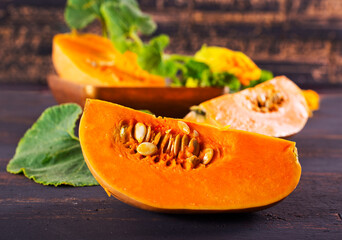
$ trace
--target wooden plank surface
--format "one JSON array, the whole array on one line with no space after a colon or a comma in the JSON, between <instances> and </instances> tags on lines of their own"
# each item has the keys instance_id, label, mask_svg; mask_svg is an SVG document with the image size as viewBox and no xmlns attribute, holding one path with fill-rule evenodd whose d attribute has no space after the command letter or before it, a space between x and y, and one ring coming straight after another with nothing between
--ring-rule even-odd
<instances>
[{"instance_id":1,"label":"wooden plank surface","mask_svg":"<svg viewBox=\"0 0 342 240\"><path fill-rule=\"evenodd\" d=\"M56 103L47 88L36 88L6 87L0 86L0 227L1 231L0 239L117 239L291 239L342 239L342 89L320 90L322 100L321 108L307 124L304 130L290 139L296 141L303 173L298 187L288 198L274 207L260 212L245 214L181 215L173 215L154 213L136 209L122 203L114 198L108 198L102 187L50 187L37 184L21 175L13 175L6 172L6 165L14 153L18 141L45 108Z\"/></svg>"}]
</instances>

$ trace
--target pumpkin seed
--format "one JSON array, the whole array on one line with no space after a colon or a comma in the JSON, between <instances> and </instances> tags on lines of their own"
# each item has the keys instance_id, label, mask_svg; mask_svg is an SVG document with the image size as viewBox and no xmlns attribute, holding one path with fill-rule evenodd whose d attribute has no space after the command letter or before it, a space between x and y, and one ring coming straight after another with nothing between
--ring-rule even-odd
<instances>
[{"instance_id":1,"label":"pumpkin seed","mask_svg":"<svg viewBox=\"0 0 342 240\"><path fill-rule=\"evenodd\" d=\"M269 110L272 104L270 101L266 101L265 104L265 108L267 108Z\"/></svg>"},{"instance_id":2,"label":"pumpkin seed","mask_svg":"<svg viewBox=\"0 0 342 240\"><path fill-rule=\"evenodd\" d=\"M148 142L144 142L140 144L139 145L137 148L137 152L142 155L147 156L149 156L155 154L158 150L157 146L155 144Z\"/></svg>"},{"instance_id":3,"label":"pumpkin seed","mask_svg":"<svg viewBox=\"0 0 342 240\"><path fill-rule=\"evenodd\" d=\"M125 143L128 142L129 138L129 126L122 121L119 124L119 134L121 142Z\"/></svg>"},{"instance_id":4,"label":"pumpkin seed","mask_svg":"<svg viewBox=\"0 0 342 240\"><path fill-rule=\"evenodd\" d=\"M194 137L199 137L199 135L198 131L194 130L193 129L193 133Z\"/></svg>"},{"instance_id":5,"label":"pumpkin seed","mask_svg":"<svg viewBox=\"0 0 342 240\"><path fill-rule=\"evenodd\" d=\"M161 133L159 131L156 136L155 136L153 141L151 142L154 143L156 145L158 145L159 142L161 137Z\"/></svg>"},{"instance_id":6,"label":"pumpkin seed","mask_svg":"<svg viewBox=\"0 0 342 240\"><path fill-rule=\"evenodd\" d=\"M181 143L181 151L184 152L186 148L186 145L187 147L189 143L189 139L187 135L183 135Z\"/></svg>"},{"instance_id":7,"label":"pumpkin seed","mask_svg":"<svg viewBox=\"0 0 342 240\"><path fill-rule=\"evenodd\" d=\"M189 153L190 151L193 155L198 156L200 148L199 150L199 144L196 138L192 138L190 141L189 146Z\"/></svg>"},{"instance_id":8,"label":"pumpkin seed","mask_svg":"<svg viewBox=\"0 0 342 240\"><path fill-rule=\"evenodd\" d=\"M204 154L203 158L202 163L206 165L210 163L213 157L214 153L213 149L209 148L207 148L203 151L204 153Z\"/></svg>"},{"instance_id":9,"label":"pumpkin seed","mask_svg":"<svg viewBox=\"0 0 342 240\"><path fill-rule=\"evenodd\" d=\"M185 162L184 166L185 164L185 169L188 170L195 168L200 162L200 159L199 158L195 156L191 156L191 157L186 158Z\"/></svg>"},{"instance_id":10,"label":"pumpkin seed","mask_svg":"<svg viewBox=\"0 0 342 240\"><path fill-rule=\"evenodd\" d=\"M146 127L143 123L137 122L139 123L136 123L135 127L134 136L136 140L140 143L144 140L146 133Z\"/></svg>"},{"instance_id":11,"label":"pumpkin seed","mask_svg":"<svg viewBox=\"0 0 342 240\"><path fill-rule=\"evenodd\" d=\"M147 142L149 142L151 138L152 133L151 126L148 126L146 135L145 140Z\"/></svg>"},{"instance_id":12,"label":"pumpkin seed","mask_svg":"<svg viewBox=\"0 0 342 240\"><path fill-rule=\"evenodd\" d=\"M173 137L171 134L170 139L168 143L168 145L166 149L166 153L170 153L172 148L173 142Z\"/></svg>"},{"instance_id":13,"label":"pumpkin seed","mask_svg":"<svg viewBox=\"0 0 342 240\"><path fill-rule=\"evenodd\" d=\"M271 101L274 103L278 103L278 101L280 98L280 97L279 93L276 93L272 96Z\"/></svg>"},{"instance_id":14,"label":"pumpkin seed","mask_svg":"<svg viewBox=\"0 0 342 240\"><path fill-rule=\"evenodd\" d=\"M184 122L182 121L178 121L178 126L184 133L189 134L190 134L190 129L188 125Z\"/></svg>"},{"instance_id":15,"label":"pumpkin seed","mask_svg":"<svg viewBox=\"0 0 342 240\"><path fill-rule=\"evenodd\" d=\"M257 96L257 100L259 104L260 107L266 106L265 105L266 98L265 95L261 94Z\"/></svg>"},{"instance_id":16,"label":"pumpkin seed","mask_svg":"<svg viewBox=\"0 0 342 240\"><path fill-rule=\"evenodd\" d=\"M175 139L173 147L173 152L176 157L180 149L181 140L181 136L182 135L178 134Z\"/></svg>"},{"instance_id":17,"label":"pumpkin seed","mask_svg":"<svg viewBox=\"0 0 342 240\"><path fill-rule=\"evenodd\" d=\"M122 127L121 125L120 134L120 139L123 140L121 141L125 143L126 141L126 137L127 133L126 135L128 127L127 125L123 125Z\"/></svg>"},{"instance_id":18,"label":"pumpkin seed","mask_svg":"<svg viewBox=\"0 0 342 240\"><path fill-rule=\"evenodd\" d=\"M165 148L165 147L168 143L170 135L169 134L168 132L164 137L161 143L160 147L162 152L164 152Z\"/></svg>"}]
</instances>

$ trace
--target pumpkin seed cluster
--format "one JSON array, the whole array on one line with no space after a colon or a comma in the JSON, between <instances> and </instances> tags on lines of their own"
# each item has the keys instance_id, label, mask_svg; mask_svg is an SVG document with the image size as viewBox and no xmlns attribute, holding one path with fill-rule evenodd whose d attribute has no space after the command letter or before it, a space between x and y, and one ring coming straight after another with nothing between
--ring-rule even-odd
<instances>
[{"instance_id":1,"label":"pumpkin seed cluster","mask_svg":"<svg viewBox=\"0 0 342 240\"><path fill-rule=\"evenodd\" d=\"M199 133L195 130L191 131L190 127L184 121L178 121L178 132L181 130L181 133L176 134L172 134L172 129L162 132L151 126L147 126L140 122L127 124L122 121L119 125L119 134L120 140L127 148L131 149L131 154L138 154L143 158L151 158L154 163L163 162L166 166L179 165L184 169L188 170L196 168L201 165L207 165L212 162L214 155L214 150L211 148L201 148L199 141Z\"/></svg>"},{"instance_id":2,"label":"pumpkin seed cluster","mask_svg":"<svg viewBox=\"0 0 342 240\"><path fill-rule=\"evenodd\" d=\"M284 96L280 93L282 92L276 90L273 86L271 87L269 86L264 88L262 92L258 93L255 97L250 98L252 97L247 96L247 100L248 98L252 103L252 108L253 110L258 112L265 113L273 112L277 111L282 104L285 100Z\"/></svg>"}]
</instances>

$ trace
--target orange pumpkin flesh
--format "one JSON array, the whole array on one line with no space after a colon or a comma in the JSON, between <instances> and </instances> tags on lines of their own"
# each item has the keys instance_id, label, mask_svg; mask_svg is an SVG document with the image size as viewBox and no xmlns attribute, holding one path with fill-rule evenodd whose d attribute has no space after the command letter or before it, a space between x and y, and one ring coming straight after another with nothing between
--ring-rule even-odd
<instances>
[{"instance_id":1,"label":"orange pumpkin flesh","mask_svg":"<svg viewBox=\"0 0 342 240\"><path fill-rule=\"evenodd\" d=\"M196 110L189 113L184 119L200 122L204 122L221 127L228 126L235 129L249 131L276 137L287 137L298 133L305 125L308 119L310 111L300 88L284 76L280 76L251 88L246 89L237 93L223 95L200 104Z\"/></svg>"},{"instance_id":2,"label":"orange pumpkin flesh","mask_svg":"<svg viewBox=\"0 0 342 240\"><path fill-rule=\"evenodd\" d=\"M53 45L52 60L55 68L59 76L63 79L82 84L86 84L100 86L130 86L134 87L149 86L165 86L165 80L161 77L150 74L138 66L136 54L127 51L123 55L118 51L108 39L92 34L57 34L53 40Z\"/></svg>"},{"instance_id":3,"label":"orange pumpkin flesh","mask_svg":"<svg viewBox=\"0 0 342 240\"><path fill-rule=\"evenodd\" d=\"M79 130L80 140L84 157L91 172L106 191L124 202L143 209L166 212L231 212L251 211L269 207L283 199L294 190L300 179L301 171L294 142L243 131L228 129L221 129L211 126L178 119L160 118L111 103L87 99ZM166 151L161 152L161 143L163 138L159 141L157 154L145 157L134 150L138 143L132 136L125 146L121 133L122 126L129 126L126 133L134 135L134 125L138 122L150 127L155 134L161 132L164 138L168 131L174 140L178 133L182 136L187 135L198 140L201 151L198 158L203 158L203 149L212 148L214 153L211 163L205 165L200 163L195 167L185 169L180 160L184 154L181 149L176 159ZM178 124L182 120L189 128L190 132L186 133L183 124Z\"/></svg>"}]
</instances>

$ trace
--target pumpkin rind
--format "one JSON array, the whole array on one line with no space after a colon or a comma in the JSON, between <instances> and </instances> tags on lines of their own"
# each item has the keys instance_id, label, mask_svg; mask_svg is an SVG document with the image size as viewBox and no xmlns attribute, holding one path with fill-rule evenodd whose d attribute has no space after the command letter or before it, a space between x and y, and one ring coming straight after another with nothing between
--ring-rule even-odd
<instances>
[{"instance_id":1,"label":"pumpkin rind","mask_svg":"<svg viewBox=\"0 0 342 240\"><path fill-rule=\"evenodd\" d=\"M299 181L301 168L297 158L295 143L258 134L229 129L220 129L212 126L200 124L188 121L168 118L157 118L153 116L114 104L88 98L80 124L79 132L82 149L87 165L94 176L106 191L124 202L143 209L167 212L231 212L253 211L268 207L282 200L294 190ZM177 123L181 121L188 125L191 131L190 138L197 136L201 150L209 148L213 149L214 157L208 165L200 164L194 169L184 169L181 165L173 164L168 165L162 160L156 163L148 157L141 156L130 149L125 147L118 134L122 121L126 121L129 126L139 122L163 133L178 134L184 134Z\"/></svg>"},{"instance_id":2,"label":"pumpkin rind","mask_svg":"<svg viewBox=\"0 0 342 240\"><path fill-rule=\"evenodd\" d=\"M198 111L205 112L205 117L193 111L188 114L184 119L200 122L204 122L221 127L230 126L230 128L253 132L276 137L287 137L298 133L305 125L308 119L310 112L309 108L300 88L290 80L284 76L280 76L260 84L252 88L249 88L234 94L226 94L212 99L202 103L198 106ZM252 101L266 94L266 92L271 88L283 98L281 102L269 111L262 109L256 111Z\"/></svg>"}]
</instances>

